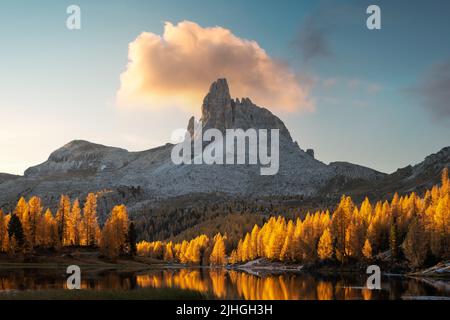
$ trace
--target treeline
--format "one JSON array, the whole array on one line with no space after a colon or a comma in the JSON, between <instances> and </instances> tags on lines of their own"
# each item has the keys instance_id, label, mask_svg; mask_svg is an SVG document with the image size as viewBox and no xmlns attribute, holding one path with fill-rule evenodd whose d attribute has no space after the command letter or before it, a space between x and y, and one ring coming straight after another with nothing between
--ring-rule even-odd
<instances>
[{"instance_id":1,"label":"treeline","mask_svg":"<svg viewBox=\"0 0 450 320\"><path fill-rule=\"evenodd\" d=\"M227 253L224 248L228 237L219 234L210 240L205 234L191 240L178 243L157 241L153 242L140 242L137 247L139 254L175 262L198 264L227 264L242 263L262 257L275 261L305 263L314 263L320 261L338 261L342 263L350 263L373 260L379 253L388 251L393 263L406 259L412 268L422 267L427 261L437 261L450 258L450 184L447 168L442 172L442 183L440 187L436 185L421 197L414 193L400 197L396 193L390 201L371 203L367 198L357 207L349 196L343 196L340 202L332 213L328 211L318 211L312 214L308 213L304 219L299 218L289 220L281 216L271 218L261 226L255 225L253 230L240 239L236 248Z\"/></svg>"},{"instance_id":2,"label":"treeline","mask_svg":"<svg viewBox=\"0 0 450 320\"><path fill-rule=\"evenodd\" d=\"M124 205L115 206L102 229L99 226L97 216L97 196L93 193L89 193L82 208L78 199L72 202L66 194L61 196L55 216L48 207L44 212L44 207L40 198L35 196L31 197L28 202L21 196L13 212L5 215L0 208L0 252L7 253L12 256L19 254L32 254L35 249L42 248L58 250L63 247L99 247L102 254L110 259L115 259L122 255L134 255L136 251L136 237L134 225L129 222L127 210Z\"/></svg>"},{"instance_id":3,"label":"treeline","mask_svg":"<svg viewBox=\"0 0 450 320\"><path fill-rule=\"evenodd\" d=\"M167 239L176 242L181 242L185 239L192 239L200 234L204 234L209 237L214 237L217 233L226 234L227 238L226 247L228 251L233 248L236 248L239 241L245 233L252 229L255 224L261 225L268 220L269 216L257 213L250 214L242 213L230 213L225 215L221 215L204 221L195 226L183 231L175 237Z\"/></svg>"},{"instance_id":4,"label":"treeline","mask_svg":"<svg viewBox=\"0 0 450 320\"><path fill-rule=\"evenodd\" d=\"M165 240L171 238L176 238L180 235L187 239L194 236L203 232L201 229L195 235L189 230L194 230L200 225L209 222L214 225L219 220L234 218L229 215L239 216L247 216L252 220L261 220L260 217L268 217L271 215L280 215L292 217L304 216L306 213L299 206L295 205L287 206L282 201L272 200L240 200L222 199L218 201L199 199L197 202L195 199L187 203L175 200L166 205L156 208L142 208L134 217L136 227L140 240L152 241ZM234 225L236 229L227 231L228 239L237 242L242 235L241 221L237 221L226 228L229 229ZM257 221L254 221L245 232L251 229Z\"/></svg>"},{"instance_id":5,"label":"treeline","mask_svg":"<svg viewBox=\"0 0 450 320\"><path fill-rule=\"evenodd\" d=\"M218 234L211 239L205 235L201 235L189 241L185 240L180 243L175 243L171 241L167 242L158 241L152 242L142 241L137 244L137 251L138 255L151 257L169 262L177 262L185 264L204 265L223 265L227 263L225 248L225 241L228 239L220 234Z\"/></svg>"}]
</instances>

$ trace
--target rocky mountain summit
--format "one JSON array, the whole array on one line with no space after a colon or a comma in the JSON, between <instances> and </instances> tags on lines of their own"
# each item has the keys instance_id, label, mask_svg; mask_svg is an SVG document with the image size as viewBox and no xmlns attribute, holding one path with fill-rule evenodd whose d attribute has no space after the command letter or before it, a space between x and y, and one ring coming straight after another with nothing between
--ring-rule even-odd
<instances>
[{"instance_id":1,"label":"rocky mountain summit","mask_svg":"<svg viewBox=\"0 0 450 320\"><path fill-rule=\"evenodd\" d=\"M223 131L230 128L280 129L279 164L278 174L271 176L261 176L258 165L201 164L191 165L175 165L171 159L172 143L141 152L130 152L126 150L79 140L73 141L53 152L45 162L27 169L23 177L10 177L0 180L0 207L10 210L20 196L38 195L42 197L46 203L56 203L61 193L83 198L88 192L97 192L100 196L100 207L108 211L113 203L125 203L131 210L174 197L193 194L220 194L232 197L291 196L318 197L328 185L339 178L349 181L363 181L369 183L380 183L389 177L384 174L368 168L344 162L335 162L328 165L314 158L313 151L304 152L293 140L288 130L280 119L268 110L255 105L249 98L232 99L226 79L219 79L213 83L203 102L201 121L204 129L215 128ZM193 133L195 122L193 116L188 123L188 131ZM425 161L433 165L433 160L429 159ZM422 170L418 166L416 171Z\"/></svg>"},{"instance_id":2,"label":"rocky mountain summit","mask_svg":"<svg viewBox=\"0 0 450 320\"><path fill-rule=\"evenodd\" d=\"M269 110L255 105L249 98L235 99L231 99L229 88L226 79L219 79L211 85L209 92L204 99L202 107L202 115L200 120L203 125L203 129L215 128L223 131L226 129L241 129L246 130L251 128L256 129L280 129L280 135L292 142L292 139L288 130L280 119L272 114ZM193 118L190 119L188 127L188 131L192 131Z\"/></svg>"}]
</instances>

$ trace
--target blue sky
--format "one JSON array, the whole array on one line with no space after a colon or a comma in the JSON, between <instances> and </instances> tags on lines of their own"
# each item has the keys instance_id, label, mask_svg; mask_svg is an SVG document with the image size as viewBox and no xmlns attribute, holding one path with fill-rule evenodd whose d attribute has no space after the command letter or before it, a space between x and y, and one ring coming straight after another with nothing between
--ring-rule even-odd
<instances>
[{"instance_id":1,"label":"blue sky","mask_svg":"<svg viewBox=\"0 0 450 320\"><path fill-rule=\"evenodd\" d=\"M172 130L185 126L192 112L177 109L151 110L118 108L115 98L120 85L120 74L126 70L129 43L144 31L160 35L164 30L164 22L192 21L203 27L219 26L228 29L238 37L255 41L272 58L283 62L295 73L312 81L310 96L316 106L314 112L274 112L283 120L303 149L315 148L317 158L327 163L331 161L347 161L364 165L386 172L421 161L427 155L450 145L450 106L446 99L450 90L450 42L447 37L450 32L450 3L444 0L421 1L239 1L40 1L4 0L0 6L0 37L2 44L0 54L0 150L0 172L21 173L28 167L46 160L50 152L74 139L82 139L137 151L160 145L169 141ZM77 4L81 7L82 30L70 31L65 27L67 5ZM366 7L372 3L381 7L382 29L371 31L366 28ZM319 47L309 59L305 59L305 49L310 43L298 40L313 29L313 35L307 39L319 41Z\"/></svg>"}]
</instances>

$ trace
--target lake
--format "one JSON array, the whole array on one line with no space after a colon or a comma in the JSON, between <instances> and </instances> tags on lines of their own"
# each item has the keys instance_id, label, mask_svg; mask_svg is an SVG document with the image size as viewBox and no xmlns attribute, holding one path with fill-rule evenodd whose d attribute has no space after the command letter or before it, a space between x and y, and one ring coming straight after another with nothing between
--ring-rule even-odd
<instances>
[{"instance_id":1,"label":"lake","mask_svg":"<svg viewBox=\"0 0 450 320\"><path fill-rule=\"evenodd\" d=\"M285 273L277 275L257 275L235 270L200 268L193 268L171 269L165 268L136 272L127 272L111 270L82 273L82 289L89 289L98 291L107 290L136 290L144 288L152 288L159 289L172 288L195 291L217 299L239 299L252 300L256 299L307 300L359 300L432 298L433 299L450 298L450 280L439 280L415 279L398 276L382 276L381 290L370 290L364 287L367 278L365 274L345 274L323 275L307 273ZM66 288L66 278L65 269L58 270L47 268L26 268L22 269L0 269L0 291L4 294L29 290L36 291L37 296L39 290L60 289Z\"/></svg>"}]
</instances>

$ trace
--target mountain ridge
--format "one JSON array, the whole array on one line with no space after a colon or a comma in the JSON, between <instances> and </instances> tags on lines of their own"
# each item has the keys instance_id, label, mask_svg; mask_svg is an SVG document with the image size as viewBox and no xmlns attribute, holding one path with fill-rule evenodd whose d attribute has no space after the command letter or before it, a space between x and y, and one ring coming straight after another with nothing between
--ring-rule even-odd
<instances>
[{"instance_id":1,"label":"mountain ridge","mask_svg":"<svg viewBox=\"0 0 450 320\"><path fill-rule=\"evenodd\" d=\"M82 198L89 192L98 192L102 197L104 203L99 206L108 211L114 202L124 203L134 210L168 198L192 194L225 194L231 197L289 196L316 197L329 192L331 184L334 193L345 189L349 182L356 181L365 188L379 184L391 176L366 167L344 162L333 162L328 165L314 158L313 153L302 150L292 138L284 123L268 109L257 106L248 98L232 99L226 79L219 79L212 83L208 93L203 100L201 121L204 129L215 128L222 131L229 128L259 128L280 130L280 166L278 174L273 176L260 176L258 166L250 165L174 165L170 156L173 145L168 143L145 151L131 152L121 148L111 147L82 140L74 140L51 153L47 161L27 169L24 176L0 180L0 207L8 209L14 206L20 196L40 195L46 203L56 203L61 193L65 193L72 197ZM192 134L195 118L191 117L188 122L187 130ZM432 157L427 162L433 162Z\"/></svg>"}]
</instances>

